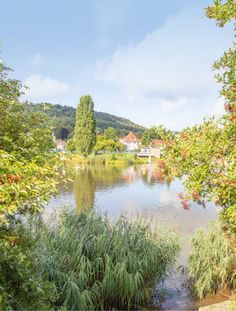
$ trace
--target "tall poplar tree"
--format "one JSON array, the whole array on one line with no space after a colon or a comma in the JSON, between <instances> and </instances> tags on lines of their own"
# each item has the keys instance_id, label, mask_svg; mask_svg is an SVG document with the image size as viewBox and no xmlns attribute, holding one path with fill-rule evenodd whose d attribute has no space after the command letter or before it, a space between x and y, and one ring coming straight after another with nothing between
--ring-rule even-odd
<instances>
[{"instance_id":1,"label":"tall poplar tree","mask_svg":"<svg viewBox=\"0 0 236 311\"><path fill-rule=\"evenodd\" d=\"M88 96L83 96L80 98L80 102L77 108L76 113L76 119L75 134L74 139L77 152L85 156L88 156L91 152L93 147L96 143L96 123L94 111L94 104L92 99L91 96L87 95Z\"/></svg>"}]
</instances>

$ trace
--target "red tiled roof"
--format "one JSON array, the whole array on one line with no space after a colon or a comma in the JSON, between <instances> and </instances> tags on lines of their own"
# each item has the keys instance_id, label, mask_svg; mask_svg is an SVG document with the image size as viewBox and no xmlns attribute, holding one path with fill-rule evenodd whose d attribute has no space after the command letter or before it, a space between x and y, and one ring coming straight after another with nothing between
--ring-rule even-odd
<instances>
[{"instance_id":1,"label":"red tiled roof","mask_svg":"<svg viewBox=\"0 0 236 311\"><path fill-rule=\"evenodd\" d=\"M120 141L128 142L132 143L130 142L140 142L140 138L139 140L138 138L134 133L130 132L127 136L121 138Z\"/></svg>"}]
</instances>

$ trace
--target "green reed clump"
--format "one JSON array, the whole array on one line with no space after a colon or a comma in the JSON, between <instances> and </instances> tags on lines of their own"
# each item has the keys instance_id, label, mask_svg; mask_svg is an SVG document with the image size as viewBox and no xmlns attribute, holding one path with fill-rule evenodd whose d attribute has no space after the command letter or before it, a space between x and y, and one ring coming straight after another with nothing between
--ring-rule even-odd
<instances>
[{"instance_id":1,"label":"green reed clump","mask_svg":"<svg viewBox=\"0 0 236 311\"><path fill-rule=\"evenodd\" d=\"M56 307L64 307L69 310L93 310L136 309L151 303L151 298L154 284L167 277L175 263L179 248L179 241L175 234L169 231L158 230L152 231L144 224L138 223L129 224L126 220L120 219L116 224L111 224L105 219L92 213L83 212L80 214L64 212L60 217L58 225L54 228L41 230L37 236L39 243L35 255L41 275L45 280L53 282L57 289L57 296Z\"/></svg>"},{"instance_id":2,"label":"green reed clump","mask_svg":"<svg viewBox=\"0 0 236 311\"><path fill-rule=\"evenodd\" d=\"M215 221L212 225L209 231L202 230L198 230L191 241L191 248L189 260L189 273L192 278L194 287L196 294L199 298L203 298L207 294L214 293L218 290L225 288L236 288L236 251L235 246L231 240L225 235L219 223Z\"/></svg>"}]
</instances>

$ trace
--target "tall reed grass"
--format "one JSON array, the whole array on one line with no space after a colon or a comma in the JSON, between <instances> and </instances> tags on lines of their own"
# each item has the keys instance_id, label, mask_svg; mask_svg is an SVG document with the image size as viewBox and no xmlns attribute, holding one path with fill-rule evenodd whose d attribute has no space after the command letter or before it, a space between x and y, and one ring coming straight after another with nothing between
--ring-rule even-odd
<instances>
[{"instance_id":1,"label":"tall reed grass","mask_svg":"<svg viewBox=\"0 0 236 311\"><path fill-rule=\"evenodd\" d=\"M203 298L207 294L214 293L218 290L226 288L236 288L236 255L235 242L233 243L224 233L219 223L215 221L212 225L209 231L199 230L191 240L191 248L189 260L189 273L193 280L193 283L196 294L199 298Z\"/></svg>"},{"instance_id":2,"label":"tall reed grass","mask_svg":"<svg viewBox=\"0 0 236 311\"><path fill-rule=\"evenodd\" d=\"M57 225L53 228L40 229L35 235L38 240L38 245L34 255L37 260L38 268L43 279L55 283L57 290L55 294L57 298L55 307L64 307L69 310L119 310L138 309L151 303L151 298L155 282L158 282L167 277L175 263L179 248L178 237L170 231L156 230L151 231L147 226L138 222L131 224L121 218L117 223L113 224L92 212L83 212L78 215L73 212L63 212Z\"/></svg>"}]
</instances>

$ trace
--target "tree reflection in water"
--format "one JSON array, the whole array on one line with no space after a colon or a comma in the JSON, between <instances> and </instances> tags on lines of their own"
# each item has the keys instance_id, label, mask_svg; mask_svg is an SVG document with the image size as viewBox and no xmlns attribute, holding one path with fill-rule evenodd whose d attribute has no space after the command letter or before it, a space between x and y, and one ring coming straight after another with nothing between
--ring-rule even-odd
<instances>
[{"instance_id":1,"label":"tree reflection in water","mask_svg":"<svg viewBox=\"0 0 236 311\"><path fill-rule=\"evenodd\" d=\"M120 185L124 183L124 179L122 177L122 173L123 169L115 167L109 166L87 166L81 168L80 172L75 176L74 183L74 191L75 201L76 207L78 211L85 208L90 209L94 206L95 200L95 193L97 189L106 189L114 186L115 185Z\"/></svg>"},{"instance_id":2,"label":"tree reflection in water","mask_svg":"<svg viewBox=\"0 0 236 311\"><path fill-rule=\"evenodd\" d=\"M74 191L75 201L76 207L78 211L85 208L90 209L94 207L95 201L95 194L97 190L103 190L119 186L130 184L136 181L141 179L145 185L149 186L153 186L158 183L160 183L157 167L154 165L143 165L127 167L126 168L122 167L106 166L100 165L98 166L92 165L81 168L79 173L75 175L74 186Z\"/></svg>"}]
</instances>

